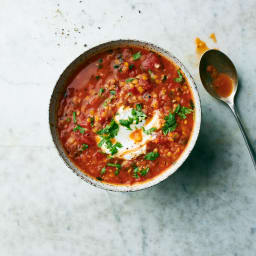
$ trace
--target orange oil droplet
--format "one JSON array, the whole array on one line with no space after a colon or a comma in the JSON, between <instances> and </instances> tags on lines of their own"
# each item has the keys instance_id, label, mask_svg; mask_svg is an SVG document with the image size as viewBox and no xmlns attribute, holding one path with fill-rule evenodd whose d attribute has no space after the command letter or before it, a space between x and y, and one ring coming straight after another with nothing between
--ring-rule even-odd
<instances>
[{"instance_id":1,"label":"orange oil droplet","mask_svg":"<svg viewBox=\"0 0 256 256\"><path fill-rule=\"evenodd\" d=\"M211 33L210 36L210 37L213 41L215 44L217 41L215 33Z\"/></svg>"}]
</instances>

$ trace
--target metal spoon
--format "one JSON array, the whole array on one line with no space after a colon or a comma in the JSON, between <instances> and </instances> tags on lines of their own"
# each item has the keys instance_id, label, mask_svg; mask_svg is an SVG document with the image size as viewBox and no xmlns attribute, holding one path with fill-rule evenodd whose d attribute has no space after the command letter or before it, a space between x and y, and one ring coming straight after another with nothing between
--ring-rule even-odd
<instances>
[{"instance_id":1,"label":"metal spoon","mask_svg":"<svg viewBox=\"0 0 256 256\"><path fill-rule=\"evenodd\" d=\"M218 50L212 49L205 52L201 58L199 67L199 71L201 79L203 85L210 95L219 100L227 104L231 110L235 117L244 139L248 149L255 168L256 170L256 165L255 154L246 134L246 133L239 116L237 112L236 107L234 103L234 100L236 93L238 85L238 78L236 69L234 65L230 59L223 53ZM221 97L217 95L212 85L212 81L209 72L206 71L208 65L214 66L220 73L224 73L230 76L233 81L233 90L230 96L226 97Z\"/></svg>"}]
</instances>

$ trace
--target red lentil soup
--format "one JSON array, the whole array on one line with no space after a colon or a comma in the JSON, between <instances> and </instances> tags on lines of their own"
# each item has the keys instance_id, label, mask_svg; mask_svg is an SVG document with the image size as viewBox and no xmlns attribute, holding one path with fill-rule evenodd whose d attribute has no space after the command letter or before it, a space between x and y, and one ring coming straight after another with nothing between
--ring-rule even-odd
<instances>
[{"instance_id":1,"label":"red lentil soup","mask_svg":"<svg viewBox=\"0 0 256 256\"><path fill-rule=\"evenodd\" d=\"M184 150L190 138L194 123L194 104L190 87L181 69L168 59L147 49L136 47L121 47L98 54L87 61L67 86L66 91L61 99L58 111L58 131L60 140L69 158L77 166L86 174L93 178L106 183L131 185L138 182L142 182L152 179L170 167L180 156Z\"/></svg>"}]
</instances>

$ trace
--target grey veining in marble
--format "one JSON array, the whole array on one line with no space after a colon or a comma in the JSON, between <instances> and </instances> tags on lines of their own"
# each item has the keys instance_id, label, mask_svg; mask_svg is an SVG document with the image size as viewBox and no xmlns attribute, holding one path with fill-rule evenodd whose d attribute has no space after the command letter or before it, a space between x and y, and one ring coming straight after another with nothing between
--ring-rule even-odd
<instances>
[{"instance_id":1,"label":"grey veining in marble","mask_svg":"<svg viewBox=\"0 0 256 256\"><path fill-rule=\"evenodd\" d=\"M230 111L223 105L208 96L200 82L198 72L198 59L195 53L194 39L198 36L212 47L217 47L229 55L236 65L240 80L240 87L237 104L249 136L256 148L256 99L255 95L256 63L255 55L256 29L256 2L252 0L245 1L233 0L214 1L198 0L192 1L142 0L119 1L81 0L63 1L2 0L0 11L0 87L1 91L0 110L0 255L39 256L100 255L109 256L124 255L227 256L254 256L256 251L256 174L240 132ZM59 158L51 140L48 125L48 106L51 93L58 76L71 61L86 49L106 41L121 38L127 38L147 40L171 51L187 66L198 84L202 103L203 117L201 132L195 149L180 170L167 180L153 188L138 192L125 194L102 191L86 184L72 173ZM209 37L212 32L216 32L217 44L213 43Z\"/></svg>"}]
</instances>

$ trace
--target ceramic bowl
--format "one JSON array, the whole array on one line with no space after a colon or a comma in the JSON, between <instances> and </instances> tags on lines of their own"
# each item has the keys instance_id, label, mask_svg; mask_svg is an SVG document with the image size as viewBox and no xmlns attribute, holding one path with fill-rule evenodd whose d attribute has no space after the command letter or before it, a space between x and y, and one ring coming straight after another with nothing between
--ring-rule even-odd
<instances>
[{"instance_id":1,"label":"ceramic bowl","mask_svg":"<svg viewBox=\"0 0 256 256\"><path fill-rule=\"evenodd\" d=\"M64 71L59 78L56 84L51 97L49 109L49 121L51 134L55 145L61 157L69 168L77 175L85 181L92 185L106 190L127 192L141 190L157 184L164 180L174 173L184 162L188 157L194 146L198 137L201 123L201 109L198 91L195 83L191 75L182 63L171 53L157 46L150 43L136 40L119 40L115 41L112 41L101 44L86 51L73 61ZM59 139L57 128L57 112L59 105L59 103L69 83L76 73L84 64L89 59L93 56L104 51L115 48L121 47L123 46L138 46L155 52L169 59L179 66L184 73L190 86L194 100L195 108L195 117L193 130L189 141L184 151L175 163L157 176L149 180L131 185L117 185L105 183L97 180L91 177L78 168L68 157Z\"/></svg>"}]
</instances>

